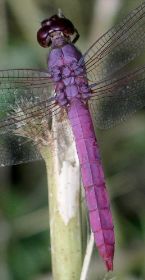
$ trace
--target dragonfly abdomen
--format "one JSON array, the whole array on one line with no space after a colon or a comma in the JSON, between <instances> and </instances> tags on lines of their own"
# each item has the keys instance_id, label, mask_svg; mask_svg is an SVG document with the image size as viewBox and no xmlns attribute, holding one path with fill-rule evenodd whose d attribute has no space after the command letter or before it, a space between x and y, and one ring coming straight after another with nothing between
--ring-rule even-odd
<instances>
[{"instance_id":1,"label":"dragonfly abdomen","mask_svg":"<svg viewBox=\"0 0 145 280\"><path fill-rule=\"evenodd\" d=\"M85 190L87 204L89 211L90 222L92 230L94 234L94 238L100 254L104 260L106 264L108 271L113 269L114 242L114 234L112 217L110 207L109 199L105 184L104 174L100 157L99 149L94 130L93 125L91 118L90 113L86 105L80 100L74 99L69 109L68 114L69 119L72 127L73 133L75 138L77 151L81 167L82 178Z\"/></svg>"}]
</instances>

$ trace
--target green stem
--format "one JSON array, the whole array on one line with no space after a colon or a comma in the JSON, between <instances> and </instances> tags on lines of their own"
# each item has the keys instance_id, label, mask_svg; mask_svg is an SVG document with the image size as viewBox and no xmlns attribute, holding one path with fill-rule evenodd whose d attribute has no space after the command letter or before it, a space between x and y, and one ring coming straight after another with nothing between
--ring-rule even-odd
<instances>
[{"instance_id":1,"label":"green stem","mask_svg":"<svg viewBox=\"0 0 145 280\"><path fill-rule=\"evenodd\" d=\"M79 205L80 201L79 196L80 196L79 175L79 164L69 159L67 161L67 156L66 149L68 152L68 145L65 150L63 149L63 160L59 160L57 156L51 157L47 147L41 149L41 154L45 161L49 185L48 192L49 196L49 220L50 224L51 246L52 262L53 280L79 280L81 272L82 264L82 246L81 233L80 210Z\"/></svg>"}]
</instances>

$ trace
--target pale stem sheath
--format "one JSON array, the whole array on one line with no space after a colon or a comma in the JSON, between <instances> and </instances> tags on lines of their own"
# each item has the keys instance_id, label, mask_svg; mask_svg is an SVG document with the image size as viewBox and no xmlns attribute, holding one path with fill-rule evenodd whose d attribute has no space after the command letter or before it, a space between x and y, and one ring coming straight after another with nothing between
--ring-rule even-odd
<instances>
[{"instance_id":1,"label":"pale stem sheath","mask_svg":"<svg viewBox=\"0 0 145 280\"><path fill-rule=\"evenodd\" d=\"M51 244L52 266L53 280L79 280L82 266L82 241L81 232L80 209L80 171L79 164L71 131L66 121L63 121L66 129L62 132L62 123L60 124L54 117L53 122L53 131L55 131L53 139L53 143L50 148L47 146L40 149L42 155L45 161L48 179L49 214Z\"/></svg>"}]
</instances>

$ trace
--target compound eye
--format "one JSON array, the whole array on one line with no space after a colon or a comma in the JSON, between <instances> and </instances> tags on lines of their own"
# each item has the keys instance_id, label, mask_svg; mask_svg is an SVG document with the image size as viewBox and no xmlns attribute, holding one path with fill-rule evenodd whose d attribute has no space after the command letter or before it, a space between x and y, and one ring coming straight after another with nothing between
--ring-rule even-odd
<instances>
[{"instance_id":1,"label":"compound eye","mask_svg":"<svg viewBox=\"0 0 145 280\"><path fill-rule=\"evenodd\" d=\"M43 47L49 47L51 44L51 40L49 34L49 30L48 26L43 26L38 30L37 35L37 40L39 44Z\"/></svg>"}]
</instances>

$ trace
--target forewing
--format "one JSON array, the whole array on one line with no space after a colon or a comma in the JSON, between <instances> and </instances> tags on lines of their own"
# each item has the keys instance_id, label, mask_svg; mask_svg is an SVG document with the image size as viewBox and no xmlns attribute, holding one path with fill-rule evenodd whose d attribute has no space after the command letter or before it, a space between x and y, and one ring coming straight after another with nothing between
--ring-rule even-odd
<instances>
[{"instance_id":1,"label":"forewing","mask_svg":"<svg viewBox=\"0 0 145 280\"><path fill-rule=\"evenodd\" d=\"M30 69L11 69L9 70L0 70L0 109L4 107L5 109L5 105L15 102L16 98L18 99L22 98L22 96L25 98L30 98L32 92L33 98L38 99L43 98L42 93L46 93L47 97L48 98L52 89L52 82L48 73L49 72ZM40 91L41 89L41 94L39 93Z\"/></svg>"},{"instance_id":2,"label":"forewing","mask_svg":"<svg viewBox=\"0 0 145 280\"><path fill-rule=\"evenodd\" d=\"M29 121L31 118L32 114L37 116L37 113L41 115L41 112L47 107L52 107L51 98L50 97L52 93L53 89L53 84L50 78L48 73L44 71L35 70L31 69L13 69L11 70L1 70L0 73L0 135L12 130L13 128L13 123L16 124L16 120L12 118L16 112L17 118L18 126L26 119Z\"/></svg>"},{"instance_id":3,"label":"forewing","mask_svg":"<svg viewBox=\"0 0 145 280\"><path fill-rule=\"evenodd\" d=\"M55 98L51 97L53 89L53 85L48 73L43 71L28 69L24 70L21 69L17 70L8 70L0 71L0 155L0 166L15 164L41 158L36 146L49 140L49 130L51 129L52 115L59 114L60 110L59 106L56 105Z\"/></svg>"},{"instance_id":4,"label":"forewing","mask_svg":"<svg viewBox=\"0 0 145 280\"><path fill-rule=\"evenodd\" d=\"M90 108L95 125L99 128L104 129L111 127L124 120L130 115L137 111L145 106L145 66L137 69L131 73L117 79L107 79L97 84L92 85L92 96L89 102Z\"/></svg>"},{"instance_id":5,"label":"forewing","mask_svg":"<svg viewBox=\"0 0 145 280\"><path fill-rule=\"evenodd\" d=\"M124 19L123 19L121 23L112 28L97 40L86 52L81 59L79 63L83 65L85 63L88 79L91 82L97 82L113 75L114 73L133 60L144 50L145 44L145 1L140 6L135 9Z\"/></svg>"}]
</instances>

